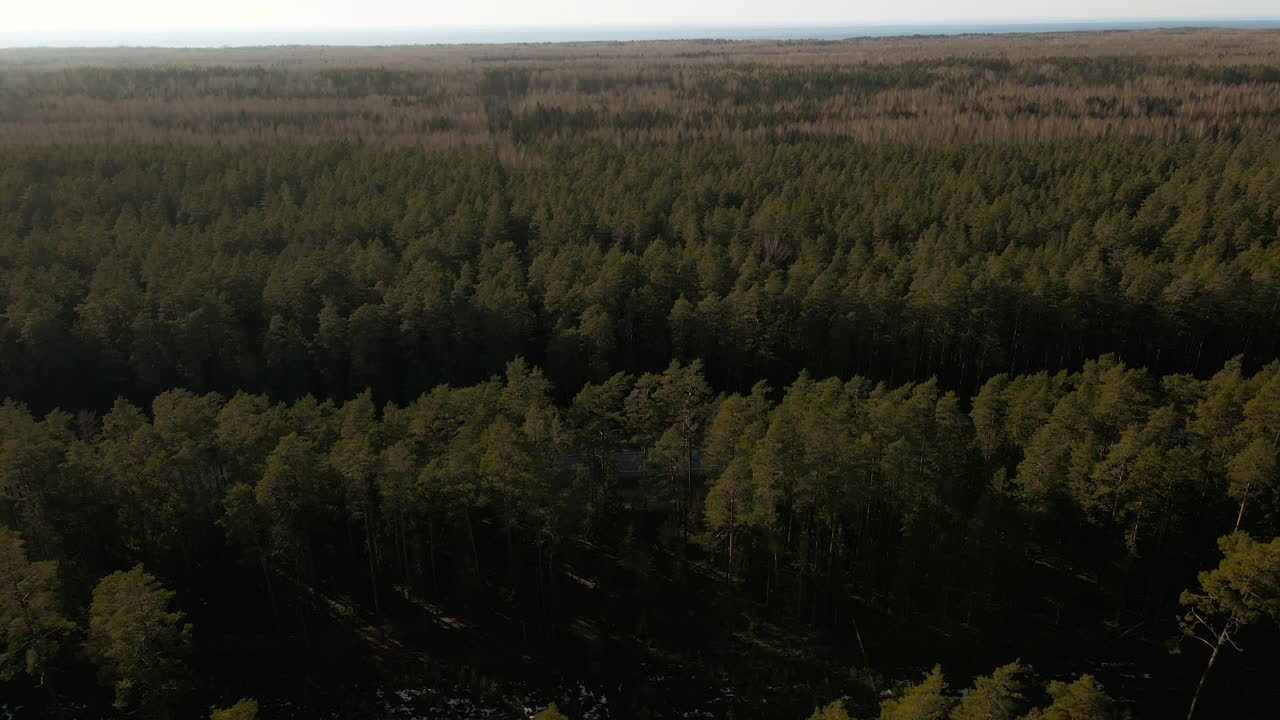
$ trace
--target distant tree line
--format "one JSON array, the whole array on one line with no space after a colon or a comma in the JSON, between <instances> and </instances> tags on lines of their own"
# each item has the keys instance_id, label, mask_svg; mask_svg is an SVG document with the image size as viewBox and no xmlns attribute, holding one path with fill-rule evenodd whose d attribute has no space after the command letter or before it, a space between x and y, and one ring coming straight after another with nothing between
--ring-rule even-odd
<instances>
[{"instance_id":1,"label":"distant tree line","mask_svg":"<svg viewBox=\"0 0 1280 720\"><path fill-rule=\"evenodd\" d=\"M497 148L512 160L537 154L546 142L591 138L619 144L677 143L692 137L738 143L824 138L876 143L1021 143L1059 140L1180 141L1274 134L1280 127L1280 56L1267 33L1202 31L1182 33L1073 34L1066 42L1043 43L1031 38L939 38L791 43L677 42L564 46L345 48L255 48L215 52L139 49L58 51L18 49L0 52L0 146L139 143L282 145L351 141L390 146L450 148L463 145Z\"/></svg>"}]
</instances>

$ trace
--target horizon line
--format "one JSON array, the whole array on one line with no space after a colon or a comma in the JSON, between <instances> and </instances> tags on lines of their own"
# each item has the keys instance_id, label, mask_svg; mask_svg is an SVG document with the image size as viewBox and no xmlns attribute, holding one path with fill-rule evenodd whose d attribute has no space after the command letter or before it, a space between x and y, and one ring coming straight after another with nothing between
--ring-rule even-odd
<instances>
[{"instance_id":1,"label":"horizon line","mask_svg":"<svg viewBox=\"0 0 1280 720\"><path fill-rule=\"evenodd\" d=\"M407 31L422 30L446 31L467 30L569 30L606 29L610 30L703 28L780 29L903 26L1012 25L1054 23L1167 22L1280 22L1280 15L1206 15L1051 16L1006 18L992 17L934 19L816 20L787 20L775 22L742 22L730 20L722 21L608 23L566 22L511 24L416 24L394 25L370 24L282 25L232 25L132 27L0 29L0 34L66 34L175 32L268 31L275 32L385 30Z\"/></svg>"},{"instance_id":2,"label":"horizon line","mask_svg":"<svg viewBox=\"0 0 1280 720\"><path fill-rule=\"evenodd\" d=\"M221 49L282 46L343 47L378 47L428 45L534 44L698 40L748 41L779 40L843 40L876 37L904 37L933 34L926 31L938 30L940 35L1012 34L1022 27L1036 33L1119 30L1235 29L1280 30L1280 16L1120 16L1080 18L1038 18L901 21L748 23L592 24L404 26L309 26L195 27L140 29L22 30L0 29L0 49L105 49L109 48L158 49ZM858 30L888 31L859 36ZM416 40L403 36L415 34L429 36ZM605 35L600 37L581 36L593 32ZM827 34L804 35L807 30ZM80 41L69 44L58 44L63 40ZM178 44L163 44L167 37ZM372 36L380 34L391 36L381 39Z\"/></svg>"}]
</instances>

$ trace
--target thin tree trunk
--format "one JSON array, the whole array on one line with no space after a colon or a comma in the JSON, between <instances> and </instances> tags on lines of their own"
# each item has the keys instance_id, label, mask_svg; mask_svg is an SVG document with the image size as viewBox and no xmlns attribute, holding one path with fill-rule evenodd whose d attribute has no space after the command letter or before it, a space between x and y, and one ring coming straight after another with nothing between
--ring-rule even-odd
<instances>
[{"instance_id":1,"label":"thin tree trunk","mask_svg":"<svg viewBox=\"0 0 1280 720\"><path fill-rule=\"evenodd\" d=\"M831 530L829 538L826 574L827 587L828 593L830 593L834 578L833 573L833 569L834 550L838 525L834 516L831 522Z\"/></svg>"},{"instance_id":2,"label":"thin tree trunk","mask_svg":"<svg viewBox=\"0 0 1280 720\"><path fill-rule=\"evenodd\" d=\"M311 600L310 590L304 582L304 573L300 561L295 561L295 583L299 601L296 605L296 618L303 636L304 647L310 650L312 646L308 617Z\"/></svg>"},{"instance_id":3,"label":"thin tree trunk","mask_svg":"<svg viewBox=\"0 0 1280 720\"><path fill-rule=\"evenodd\" d=\"M689 533L690 517L693 493L692 484L692 449L691 444L686 440L685 447L685 485L684 532L684 543L687 549L689 538Z\"/></svg>"},{"instance_id":4,"label":"thin tree trunk","mask_svg":"<svg viewBox=\"0 0 1280 720\"><path fill-rule=\"evenodd\" d=\"M1237 532L1240 530L1250 488L1246 487L1240 503L1237 518L1233 532Z\"/></svg>"},{"instance_id":5,"label":"thin tree trunk","mask_svg":"<svg viewBox=\"0 0 1280 720\"><path fill-rule=\"evenodd\" d=\"M378 576L375 559L375 551L373 541L373 537L368 516L366 516L365 522L367 553L372 594L372 598L374 606L375 614L380 613L379 595L378 588Z\"/></svg>"},{"instance_id":6,"label":"thin tree trunk","mask_svg":"<svg viewBox=\"0 0 1280 720\"><path fill-rule=\"evenodd\" d=\"M729 527L728 538L727 570L726 575L727 585L732 586L733 578L733 562L734 540L734 525L731 523Z\"/></svg>"},{"instance_id":7,"label":"thin tree trunk","mask_svg":"<svg viewBox=\"0 0 1280 720\"><path fill-rule=\"evenodd\" d=\"M765 607L769 609L773 582L777 571L777 561L776 538L774 541L775 546L772 553L772 560L766 572L765 597Z\"/></svg>"},{"instance_id":8,"label":"thin tree trunk","mask_svg":"<svg viewBox=\"0 0 1280 720\"><path fill-rule=\"evenodd\" d=\"M542 628L546 627L546 605L543 574L543 544L540 540L537 544L537 564L535 573L536 587L539 609L539 617Z\"/></svg>"},{"instance_id":9,"label":"thin tree trunk","mask_svg":"<svg viewBox=\"0 0 1280 720\"><path fill-rule=\"evenodd\" d=\"M396 536L398 556L401 567L403 587L406 595L417 585L419 579L415 575L410 560L407 532L403 515L398 513L396 525L397 529ZM415 553L418 557L416 566L420 569L420 554Z\"/></svg>"},{"instance_id":10,"label":"thin tree trunk","mask_svg":"<svg viewBox=\"0 0 1280 720\"><path fill-rule=\"evenodd\" d=\"M354 547L354 534L352 528L352 521L349 516L344 523L346 534L347 547L346 550L346 557L349 561L348 569L354 577L358 571L355 570Z\"/></svg>"},{"instance_id":11,"label":"thin tree trunk","mask_svg":"<svg viewBox=\"0 0 1280 720\"><path fill-rule=\"evenodd\" d=\"M855 616L851 611L851 618L856 637L864 662L864 666L869 684L873 691L878 697L878 691L872 671L868 655L865 648Z\"/></svg>"},{"instance_id":12,"label":"thin tree trunk","mask_svg":"<svg viewBox=\"0 0 1280 720\"><path fill-rule=\"evenodd\" d=\"M1191 720L1200 696L1208 676L1214 665L1227 639L1227 631L1225 627L1219 634L1205 669L1196 687L1187 716L1187 720Z\"/></svg>"},{"instance_id":13,"label":"thin tree trunk","mask_svg":"<svg viewBox=\"0 0 1280 720\"><path fill-rule=\"evenodd\" d=\"M272 580L269 564L267 559L264 555L260 557L260 565L263 573L265 584L269 599L276 631L280 632L280 621L278 603Z\"/></svg>"},{"instance_id":14,"label":"thin tree trunk","mask_svg":"<svg viewBox=\"0 0 1280 720\"><path fill-rule=\"evenodd\" d=\"M478 554L478 550L471 519L469 509L464 511L464 519L473 561L473 565L477 575L480 573L480 563Z\"/></svg>"},{"instance_id":15,"label":"thin tree trunk","mask_svg":"<svg viewBox=\"0 0 1280 720\"><path fill-rule=\"evenodd\" d=\"M439 593L437 568L436 549L435 545L434 516L429 518L429 555L431 570L431 583L433 595L438 597Z\"/></svg>"}]
</instances>

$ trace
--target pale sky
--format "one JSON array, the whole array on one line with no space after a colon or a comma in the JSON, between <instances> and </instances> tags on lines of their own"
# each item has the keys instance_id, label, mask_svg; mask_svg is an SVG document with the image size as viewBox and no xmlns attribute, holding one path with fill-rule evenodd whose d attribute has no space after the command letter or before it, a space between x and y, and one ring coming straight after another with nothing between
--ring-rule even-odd
<instances>
[{"instance_id":1,"label":"pale sky","mask_svg":"<svg viewBox=\"0 0 1280 720\"><path fill-rule=\"evenodd\" d=\"M967 0L699 0L339 0L0 0L0 33L10 35L28 32L138 31L211 29L362 28L460 28L525 26L836 25L1115 19L1280 18L1280 0Z\"/></svg>"}]
</instances>

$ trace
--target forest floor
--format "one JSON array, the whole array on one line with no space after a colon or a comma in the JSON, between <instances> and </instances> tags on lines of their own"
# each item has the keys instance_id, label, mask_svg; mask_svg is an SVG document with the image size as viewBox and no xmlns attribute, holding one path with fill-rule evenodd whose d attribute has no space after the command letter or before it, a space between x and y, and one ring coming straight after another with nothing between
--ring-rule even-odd
<instances>
[{"instance_id":1,"label":"forest floor","mask_svg":"<svg viewBox=\"0 0 1280 720\"><path fill-rule=\"evenodd\" d=\"M1167 652L1132 638L1122 638L1114 656L1130 659L1122 663L1049 641L1049 627L1042 637L983 641L972 627L946 620L905 622L867 609L857 621L873 670L869 672L852 626L818 628L801 621L767 618L764 608L729 591L722 574L708 564L688 563L682 570L680 597L645 598L601 591L626 585L606 576L626 574L619 558L587 546L562 568L564 614L557 622L562 631L546 638L521 625L500 601L448 608L409 599L403 593L384 596L380 618L351 612L358 603L329 598L327 622L312 629L312 647L301 656L289 641L260 653L262 688L244 688L242 694L262 698L274 717L415 718L444 719L526 717L553 700L574 718L796 718L820 703L842 697L864 715L873 715L876 700L929 669L918 661L924 646L959 680L1016 658L1017 648L1036 643L1056 650L1041 654L1056 661L1027 668L1036 679L1068 678L1087 668L1116 696L1146 707L1153 697L1170 694L1160 673L1169 665ZM632 633L608 632L621 627L640 629ZM1133 657L1149 657L1151 665L1134 662Z\"/></svg>"}]
</instances>

